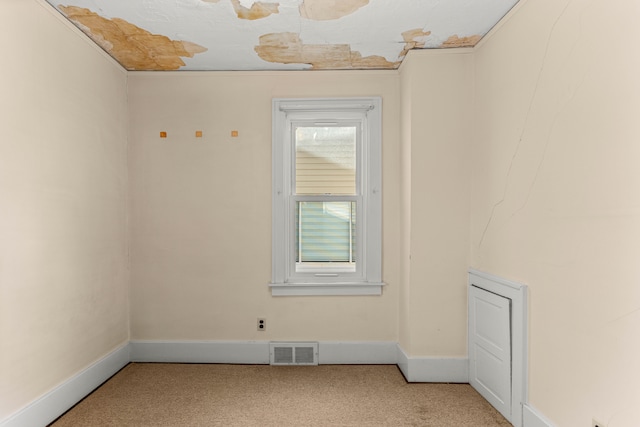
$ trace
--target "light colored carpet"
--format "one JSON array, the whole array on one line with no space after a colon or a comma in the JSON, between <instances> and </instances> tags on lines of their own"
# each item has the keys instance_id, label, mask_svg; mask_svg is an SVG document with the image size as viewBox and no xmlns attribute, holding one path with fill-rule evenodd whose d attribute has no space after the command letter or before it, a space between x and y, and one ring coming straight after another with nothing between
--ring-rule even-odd
<instances>
[{"instance_id":1,"label":"light colored carpet","mask_svg":"<svg viewBox=\"0 0 640 427\"><path fill-rule=\"evenodd\" d=\"M51 425L55 427L80 426L298 426L371 426L486 427L511 425L468 384L439 384L407 383L396 365L323 365L312 367L274 367L265 365L172 364L131 363Z\"/></svg>"}]
</instances>

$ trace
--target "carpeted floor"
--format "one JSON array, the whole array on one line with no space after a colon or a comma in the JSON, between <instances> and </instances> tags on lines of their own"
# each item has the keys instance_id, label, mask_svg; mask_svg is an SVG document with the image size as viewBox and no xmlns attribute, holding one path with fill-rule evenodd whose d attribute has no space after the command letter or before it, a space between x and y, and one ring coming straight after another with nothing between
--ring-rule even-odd
<instances>
[{"instance_id":1,"label":"carpeted floor","mask_svg":"<svg viewBox=\"0 0 640 427\"><path fill-rule=\"evenodd\" d=\"M467 384L439 384L407 383L396 365L323 365L312 367L276 367L264 365L164 364L131 363L50 426L56 427L79 426L85 427L106 426L371 426L487 427L511 425L474 390Z\"/></svg>"}]
</instances>

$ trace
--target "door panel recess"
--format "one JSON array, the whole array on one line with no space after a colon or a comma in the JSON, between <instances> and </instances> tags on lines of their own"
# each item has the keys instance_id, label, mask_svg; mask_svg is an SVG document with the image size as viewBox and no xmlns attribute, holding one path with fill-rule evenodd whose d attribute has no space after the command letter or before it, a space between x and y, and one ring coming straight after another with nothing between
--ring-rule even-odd
<instances>
[{"instance_id":1,"label":"door panel recess","mask_svg":"<svg viewBox=\"0 0 640 427\"><path fill-rule=\"evenodd\" d=\"M527 295L528 289L525 285L470 268L468 286L468 309L469 327L468 331L469 383L515 427L523 427L523 406L528 403L527 396L527 352Z\"/></svg>"},{"instance_id":2,"label":"door panel recess","mask_svg":"<svg viewBox=\"0 0 640 427\"><path fill-rule=\"evenodd\" d=\"M507 418L511 417L511 335L510 326L511 304L510 300L474 286L470 286L469 336L470 346L470 383L478 392Z\"/></svg>"}]
</instances>

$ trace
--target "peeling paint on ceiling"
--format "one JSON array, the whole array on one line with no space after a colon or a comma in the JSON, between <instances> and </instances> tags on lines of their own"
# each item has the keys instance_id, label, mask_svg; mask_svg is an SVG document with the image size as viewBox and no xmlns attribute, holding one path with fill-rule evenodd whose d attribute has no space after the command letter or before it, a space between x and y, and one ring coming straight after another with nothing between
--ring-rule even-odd
<instances>
[{"instance_id":1,"label":"peeling paint on ceiling","mask_svg":"<svg viewBox=\"0 0 640 427\"><path fill-rule=\"evenodd\" d=\"M74 0L46 0L126 68L130 70L176 70L393 69L399 66L410 49L421 49L473 47L519 0L282 0L276 1L232 0Z\"/></svg>"},{"instance_id":2,"label":"peeling paint on ceiling","mask_svg":"<svg viewBox=\"0 0 640 427\"><path fill-rule=\"evenodd\" d=\"M176 70L185 65L181 57L192 57L197 53L205 52L207 49L191 42L170 40L168 37L150 33L121 19L115 18L111 20L102 17L87 9L70 6L59 8L71 21L77 25L98 44L115 58L121 65L129 70Z\"/></svg>"},{"instance_id":3,"label":"peeling paint on ceiling","mask_svg":"<svg viewBox=\"0 0 640 427\"><path fill-rule=\"evenodd\" d=\"M391 63L383 57L375 55L364 57L357 51L352 51L348 44L324 44L304 45L297 33L277 33L275 34L267 34L260 37L260 44L254 49L262 59L269 62L287 64L308 64L314 69L371 69L396 68L400 62Z\"/></svg>"},{"instance_id":4,"label":"peeling paint on ceiling","mask_svg":"<svg viewBox=\"0 0 640 427\"><path fill-rule=\"evenodd\" d=\"M479 42L482 37L481 35L476 35L459 38L457 35L453 35L443 42L442 46L443 48L466 47L473 47Z\"/></svg>"},{"instance_id":5,"label":"peeling paint on ceiling","mask_svg":"<svg viewBox=\"0 0 640 427\"><path fill-rule=\"evenodd\" d=\"M230 0L234 8L239 19L245 19L252 20L265 18L274 13L278 13L278 3L268 3L256 2L252 4L250 8L243 7L240 0Z\"/></svg>"}]
</instances>

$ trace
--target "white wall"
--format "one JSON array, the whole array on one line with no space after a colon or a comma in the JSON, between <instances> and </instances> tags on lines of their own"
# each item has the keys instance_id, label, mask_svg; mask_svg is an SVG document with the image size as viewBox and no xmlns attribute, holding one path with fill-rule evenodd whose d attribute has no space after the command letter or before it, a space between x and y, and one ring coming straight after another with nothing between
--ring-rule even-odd
<instances>
[{"instance_id":1,"label":"white wall","mask_svg":"<svg viewBox=\"0 0 640 427\"><path fill-rule=\"evenodd\" d=\"M558 426L589 426L593 416L609 427L640 426L640 340L640 271L637 266L640 253L640 79L640 56L636 53L640 40L640 4L635 0L596 1L584 0L528 0L475 51L475 96L471 228L471 266L528 284L530 292L530 353L529 400L534 407Z\"/></svg>"},{"instance_id":2,"label":"white wall","mask_svg":"<svg viewBox=\"0 0 640 427\"><path fill-rule=\"evenodd\" d=\"M397 341L398 329L399 249L399 78L396 72L350 72L224 72L136 73L130 76L132 215L132 337L136 339L199 340L274 340ZM336 97L378 95L383 97L383 277L387 284L381 297L272 297L267 285L271 279L271 102L273 97ZM267 318L266 332L258 332L256 326L257 317ZM239 138L231 138L231 130L239 131ZM168 132L166 140L159 137L161 130ZM197 130L203 131L203 138L194 137Z\"/></svg>"},{"instance_id":3,"label":"white wall","mask_svg":"<svg viewBox=\"0 0 640 427\"><path fill-rule=\"evenodd\" d=\"M126 149L127 133L126 73L41 2L32 0L3 0L0 5L0 51L4 60L0 69L0 230L0 421L7 417L128 340L128 309L126 231L127 189Z\"/></svg>"}]
</instances>

